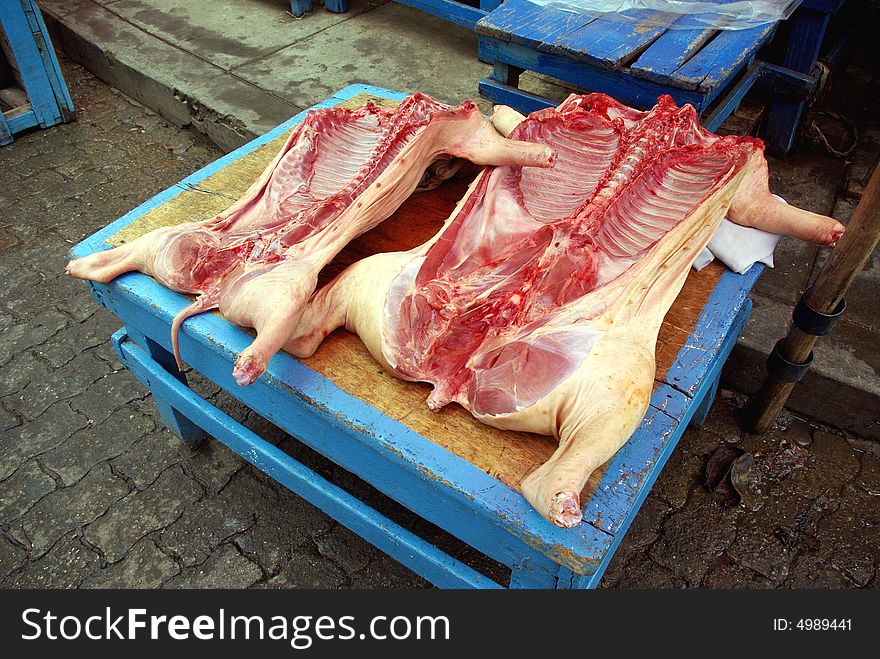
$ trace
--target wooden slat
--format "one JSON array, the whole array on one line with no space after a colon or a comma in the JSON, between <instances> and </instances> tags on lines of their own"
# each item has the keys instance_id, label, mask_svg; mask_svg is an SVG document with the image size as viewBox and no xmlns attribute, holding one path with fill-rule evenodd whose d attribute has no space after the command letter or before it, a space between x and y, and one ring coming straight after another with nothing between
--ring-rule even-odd
<instances>
[{"instance_id":1,"label":"wooden slat","mask_svg":"<svg viewBox=\"0 0 880 659\"><path fill-rule=\"evenodd\" d=\"M704 47L676 71L673 75L675 85L687 89L693 89L706 93L718 90L734 75L751 60L760 47L770 39L776 27L775 23L743 30L728 30L722 31Z\"/></svg>"},{"instance_id":2,"label":"wooden slat","mask_svg":"<svg viewBox=\"0 0 880 659\"><path fill-rule=\"evenodd\" d=\"M534 48L544 48L554 44L556 40L592 22L596 18L579 13L562 11L558 9L536 5L526 0L508 0L480 20L475 27L476 33L493 38Z\"/></svg>"},{"instance_id":3,"label":"wooden slat","mask_svg":"<svg viewBox=\"0 0 880 659\"><path fill-rule=\"evenodd\" d=\"M20 87L14 86L16 87L7 87L0 90L0 104L14 110L15 109L28 104L27 94Z\"/></svg>"},{"instance_id":4,"label":"wooden slat","mask_svg":"<svg viewBox=\"0 0 880 659\"><path fill-rule=\"evenodd\" d=\"M656 11L632 11L619 21L603 18L598 18L548 43L548 52L563 54L601 68L611 70L618 70L647 48L656 39L666 31L666 27L657 24Z\"/></svg>"},{"instance_id":5,"label":"wooden slat","mask_svg":"<svg viewBox=\"0 0 880 659\"><path fill-rule=\"evenodd\" d=\"M697 30L677 29L671 29L662 35L641 54L636 61L630 65L630 71L633 76L660 83L676 85L676 80L673 74L678 69L697 52L718 32L710 29Z\"/></svg>"}]
</instances>

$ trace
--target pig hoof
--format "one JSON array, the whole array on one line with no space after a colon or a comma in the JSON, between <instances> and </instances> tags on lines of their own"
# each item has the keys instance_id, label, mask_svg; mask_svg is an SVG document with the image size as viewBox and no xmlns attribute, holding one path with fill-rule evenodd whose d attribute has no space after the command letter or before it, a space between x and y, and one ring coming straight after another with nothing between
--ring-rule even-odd
<instances>
[{"instance_id":1,"label":"pig hoof","mask_svg":"<svg viewBox=\"0 0 880 659\"><path fill-rule=\"evenodd\" d=\"M236 362L233 371L233 377L238 385L243 386L252 384L266 370L260 358L250 355L240 355Z\"/></svg>"},{"instance_id":2,"label":"pig hoof","mask_svg":"<svg viewBox=\"0 0 880 659\"><path fill-rule=\"evenodd\" d=\"M580 507L578 495L573 493L559 492L553 498L550 505L549 518L552 523L563 528L572 528L581 522L583 515Z\"/></svg>"}]
</instances>

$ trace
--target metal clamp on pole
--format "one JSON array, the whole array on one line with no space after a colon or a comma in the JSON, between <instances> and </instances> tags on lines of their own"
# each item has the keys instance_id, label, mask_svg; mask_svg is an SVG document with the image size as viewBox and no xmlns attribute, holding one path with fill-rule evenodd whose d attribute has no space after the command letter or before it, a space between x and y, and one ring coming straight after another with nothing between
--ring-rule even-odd
<instances>
[{"instance_id":1,"label":"metal clamp on pole","mask_svg":"<svg viewBox=\"0 0 880 659\"><path fill-rule=\"evenodd\" d=\"M812 350L809 354L807 361L801 364L796 364L787 360L783 355L781 349L781 345L783 341L779 341L774 347L767 360L767 368L769 373L781 382L799 382L812 365L814 356Z\"/></svg>"},{"instance_id":2,"label":"metal clamp on pole","mask_svg":"<svg viewBox=\"0 0 880 659\"><path fill-rule=\"evenodd\" d=\"M817 311L811 307L806 301L809 295L810 291L809 288L802 296L798 302L793 312L793 321L795 326L802 331L813 336L823 336L829 333L838 319L844 313L846 306L845 300L841 300L835 309L831 314L825 314Z\"/></svg>"}]
</instances>

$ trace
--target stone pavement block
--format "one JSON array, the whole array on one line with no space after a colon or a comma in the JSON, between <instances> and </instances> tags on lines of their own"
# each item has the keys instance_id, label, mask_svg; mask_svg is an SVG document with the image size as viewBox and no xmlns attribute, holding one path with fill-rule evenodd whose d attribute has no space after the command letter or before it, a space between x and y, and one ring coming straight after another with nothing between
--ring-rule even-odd
<instances>
[{"instance_id":1,"label":"stone pavement block","mask_svg":"<svg viewBox=\"0 0 880 659\"><path fill-rule=\"evenodd\" d=\"M365 568L352 575L347 587L354 589L363 588L385 589L392 588L422 589L432 587L429 583L396 561L382 554L375 559Z\"/></svg>"},{"instance_id":2,"label":"stone pavement block","mask_svg":"<svg viewBox=\"0 0 880 659\"><path fill-rule=\"evenodd\" d=\"M116 409L104 422L76 432L58 447L44 455L42 459L45 466L60 476L65 485L71 485L83 477L97 464L119 456L128 450L134 441L157 428L155 420L124 406Z\"/></svg>"},{"instance_id":3,"label":"stone pavement block","mask_svg":"<svg viewBox=\"0 0 880 659\"><path fill-rule=\"evenodd\" d=\"M110 509L105 515L86 527L85 538L104 553L108 561L115 562L121 559L135 543L148 533L165 528L179 517L186 505L195 501L204 493L178 466L172 466L160 475L157 481L143 490L133 492Z\"/></svg>"},{"instance_id":4,"label":"stone pavement block","mask_svg":"<svg viewBox=\"0 0 880 659\"><path fill-rule=\"evenodd\" d=\"M28 563L21 569L6 578L0 584L3 588L74 588L79 586L85 576L100 564L100 557L74 537L70 537L59 542L44 556L38 560Z\"/></svg>"},{"instance_id":5,"label":"stone pavement block","mask_svg":"<svg viewBox=\"0 0 880 659\"><path fill-rule=\"evenodd\" d=\"M306 554L295 554L280 572L265 583L267 588L320 588L325 589L343 587L346 581L344 573L323 557L316 557Z\"/></svg>"},{"instance_id":6,"label":"stone pavement block","mask_svg":"<svg viewBox=\"0 0 880 659\"><path fill-rule=\"evenodd\" d=\"M110 372L94 382L79 395L72 403L73 407L96 424L104 422L116 411L137 399L146 398L149 394L142 384L126 369L121 369Z\"/></svg>"},{"instance_id":7,"label":"stone pavement block","mask_svg":"<svg viewBox=\"0 0 880 659\"><path fill-rule=\"evenodd\" d=\"M0 524L7 524L19 518L34 506L43 497L56 489L56 481L42 470L36 460L31 460L20 467L8 478L0 483Z\"/></svg>"},{"instance_id":8,"label":"stone pavement block","mask_svg":"<svg viewBox=\"0 0 880 659\"><path fill-rule=\"evenodd\" d=\"M695 493L686 506L668 515L663 522L662 535L651 547L648 553L653 561L669 570L691 587L697 587L716 558L733 543L736 537L736 529L733 523L738 513L734 508L726 508L719 502L704 494ZM705 531L698 542L694 541L694 529L704 529Z\"/></svg>"},{"instance_id":9,"label":"stone pavement block","mask_svg":"<svg viewBox=\"0 0 880 659\"><path fill-rule=\"evenodd\" d=\"M692 491L696 488L700 488L704 480L703 476L706 457L694 455L683 448L675 451L670 457L664 470L656 482L651 495L663 501L673 509L681 508L687 501ZM694 435L693 431L688 431L680 443L685 443L686 439ZM721 444L720 440L713 436L715 442Z\"/></svg>"},{"instance_id":10,"label":"stone pavement block","mask_svg":"<svg viewBox=\"0 0 880 659\"><path fill-rule=\"evenodd\" d=\"M224 545L221 550L199 566L184 569L180 574L166 583L164 587L169 588L225 588L238 589L247 588L253 585L262 578L263 574L258 566L240 553L231 545Z\"/></svg>"},{"instance_id":11,"label":"stone pavement block","mask_svg":"<svg viewBox=\"0 0 880 659\"><path fill-rule=\"evenodd\" d=\"M294 45L235 69L236 74L302 107L307 107L325 99L341 88L356 81L409 92L421 91L443 101L458 103L467 98L478 99L476 82L490 72L490 66L481 63L472 55L476 50L476 35L471 31L422 12L393 3L388 3L353 20L327 29ZM492 105L483 100L480 106L487 111ZM413 58L419 58L422 66L413 66Z\"/></svg>"},{"instance_id":12,"label":"stone pavement block","mask_svg":"<svg viewBox=\"0 0 880 659\"><path fill-rule=\"evenodd\" d=\"M863 453L861 456L861 468L857 477L853 480L853 484L860 488L873 497L880 497L880 457L869 453Z\"/></svg>"},{"instance_id":13,"label":"stone pavement block","mask_svg":"<svg viewBox=\"0 0 880 659\"><path fill-rule=\"evenodd\" d=\"M209 494L216 494L226 487L232 477L243 468L246 463L243 459L221 443L211 438L204 442L196 449L189 452L185 461L189 471L194 474L196 478Z\"/></svg>"},{"instance_id":14,"label":"stone pavement block","mask_svg":"<svg viewBox=\"0 0 880 659\"><path fill-rule=\"evenodd\" d=\"M66 365L80 353L100 345L107 341L108 336L102 323L94 322L74 322L63 332L57 334L36 348L36 353L54 368L60 368ZM71 277L63 278L73 284L78 284Z\"/></svg>"},{"instance_id":15,"label":"stone pavement block","mask_svg":"<svg viewBox=\"0 0 880 659\"><path fill-rule=\"evenodd\" d=\"M39 357L36 349L27 349L14 355L0 371L0 397L6 397L21 391L32 381L38 381L48 378L52 370L49 364Z\"/></svg>"},{"instance_id":16,"label":"stone pavement block","mask_svg":"<svg viewBox=\"0 0 880 659\"><path fill-rule=\"evenodd\" d=\"M818 557L826 564L845 575L856 585L861 587L868 586L880 561L878 550L878 538L880 538L880 507L876 503L876 499L851 485L846 485L841 497L839 507L819 522L816 535L818 543Z\"/></svg>"},{"instance_id":17,"label":"stone pavement block","mask_svg":"<svg viewBox=\"0 0 880 659\"><path fill-rule=\"evenodd\" d=\"M620 580L615 584L615 588L632 589L660 589L681 588L685 586L685 582L668 569L653 562L649 557L639 557L629 564Z\"/></svg>"},{"instance_id":18,"label":"stone pavement block","mask_svg":"<svg viewBox=\"0 0 880 659\"><path fill-rule=\"evenodd\" d=\"M263 486L243 470L219 495L206 497L187 507L180 518L161 532L158 539L159 544L186 566L200 565L224 542L252 527L256 517L255 508L266 496Z\"/></svg>"},{"instance_id":19,"label":"stone pavement block","mask_svg":"<svg viewBox=\"0 0 880 659\"><path fill-rule=\"evenodd\" d=\"M13 543L0 534L0 586L7 576L26 562L27 558L27 554L24 549Z\"/></svg>"},{"instance_id":20,"label":"stone pavement block","mask_svg":"<svg viewBox=\"0 0 880 659\"><path fill-rule=\"evenodd\" d=\"M809 448L811 454L817 462L818 469L822 474L826 487L835 487L852 480L860 470L860 461L859 456L849 445L844 438L839 435L824 431L818 430L813 433L813 441Z\"/></svg>"},{"instance_id":21,"label":"stone pavement block","mask_svg":"<svg viewBox=\"0 0 880 659\"><path fill-rule=\"evenodd\" d=\"M54 309L47 309L42 313L33 316L24 322L14 324L7 330L0 334L0 364L4 364L17 354L41 343L69 325L70 321L65 315Z\"/></svg>"},{"instance_id":22,"label":"stone pavement block","mask_svg":"<svg viewBox=\"0 0 880 659\"><path fill-rule=\"evenodd\" d=\"M289 4L263 2L259 0L240 0L232 5L219 5L211 0L120 0L109 5L110 11L126 19L143 30L227 70L280 49L349 19L353 16L373 8L386 0L352 0L347 14L337 14L317 9L304 20L298 20L291 16Z\"/></svg>"},{"instance_id":23,"label":"stone pavement block","mask_svg":"<svg viewBox=\"0 0 880 659\"><path fill-rule=\"evenodd\" d=\"M343 570L346 574L350 575L364 569L373 560L382 555L382 552L359 536L340 524L336 524L329 532L319 535L315 539L315 543L321 556Z\"/></svg>"},{"instance_id":24,"label":"stone pavement block","mask_svg":"<svg viewBox=\"0 0 880 659\"><path fill-rule=\"evenodd\" d=\"M127 479L131 479L138 489L144 489L158 478L160 474L173 464L177 464L188 456L191 450L177 437L163 426L135 441L127 451L111 461L114 471ZM158 414L153 411L154 417Z\"/></svg>"},{"instance_id":25,"label":"stone pavement block","mask_svg":"<svg viewBox=\"0 0 880 659\"><path fill-rule=\"evenodd\" d=\"M79 354L64 367L50 371L43 379L31 380L25 388L3 399L7 406L30 421L36 419L55 403L82 393L92 384L111 371L110 367L103 361L87 352Z\"/></svg>"},{"instance_id":26,"label":"stone pavement block","mask_svg":"<svg viewBox=\"0 0 880 659\"><path fill-rule=\"evenodd\" d=\"M852 584L845 577L822 561L815 553L806 553L798 558L790 570L790 576L784 583L785 587L793 589L836 589L851 588Z\"/></svg>"},{"instance_id":27,"label":"stone pavement block","mask_svg":"<svg viewBox=\"0 0 880 659\"><path fill-rule=\"evenodd\" d=\"M13 528L13 532L21 543L29 547L29 554L32 559L43 556L61 536L67 533L71 533L101 517L112 505L129 493L129 485L115 476L105 464L97 467L75 485L57 490L41 499Z\"/></svg>"},{"instance_id":28,"label":"stone pavement block","mask_svg":"<svg viewBox=\"0 0 880 659\"><path fill-rule=\"evenodd\" d=\"M701 588L725 589L740 588L759 589L773 588L774 583L762 575L748 568L740 566L722 556L706 574L701 584Z\"/></svg>"},{"instance_id":29,"label":"stone pavement block","mask_svg":"<svg viewBox=\"0 0 880 659\"><path fill-rule=\"evenodd\" d=\"M136 544L125 557L118 562L100 569L91 575L81 586L89 588L159 588L167 581L180 572L180 568L176 562L160 551L152 540L144 539Z\"/></svg>"},{"instance_id":30,"label":"stone pavement block","mask_svg":"<svg viewBox=\"0 0 880 659\"><path fill-rule=\"evenodd\" d=\"M73 410L67 402L58 402L37 419L23 424L5 433L0 444L0 479L5 479L30 458L50 450L79 430L87 426L87 419Z\"/></svg>"},{"instance_id":31,"label":"stone pavement block","mask_svg":"<svg viewBox=\"0 0 880 659\"><path fill-rule=\"evenodd\" d=\"M22 424L21 418L9 411L0 404L0 430L7 431Z\"/></svg>"},{"instance_id":32,"label":"stone pavement block","mask_svg":"<svg viewBox=\"0 0 880 659\"><path fill-rule=\"evenodd\" d=\"M627 564L633 556L639 556L660 538L664 521L671 510L665 501L661 500L656 492L652 492L644 502L638 514L630 526L625 536L626 542L621 544L602 578L602 587L607 587L615 585L623 578L627 571Z\"/></svg>"}]
</instances>

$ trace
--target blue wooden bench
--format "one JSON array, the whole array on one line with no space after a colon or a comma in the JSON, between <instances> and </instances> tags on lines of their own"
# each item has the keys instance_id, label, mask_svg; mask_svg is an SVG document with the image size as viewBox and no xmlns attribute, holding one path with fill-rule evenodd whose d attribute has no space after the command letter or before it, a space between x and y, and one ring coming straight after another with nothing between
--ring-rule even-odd
<instances>
[{"instance_id":1,"label":"blue wooden bench","mask_svg":"<svg viewBox=\"0 0 880 659\"><path fill-rule=\"evenodd\" d=\"M231 377L233 361L252 336L213 313L187 320L181 334L182 355L194 369L283 430L427 520L511 569L509 587L595 588L660 471L689 423L702 423L714 397L720 370L751 312L749 293L761 272L758 266L743 277L714 265L692 275L664 322L658 345L658 373L649 411L640 427L618 454L593 476L585 492L585 521L574 529L556 528L537 514L515 488L516 478L554 447L551 439L520 433L506 433L480 425L456 405L433 414L424 406L425 386L395 380L376 366L356 337L345 332L333 333L314 357L304 363L282 353L272 359L267 374L249 387L238 387ZM123 326L112 338L120 360L150 390L165 424L192 445L208 434L437 586L495 588L501 585L319 475L196 394L174 364L169 344L171 318L190 301L141 273L129 273L106 285L90 283L95 299L119 317ZM195 221L221 210L234 186L238 192L273 155L280 139L305 116L303 112L272 131L193 174L80 243L71 251L74 257L84 256L146 231L156 219L184 211ZM436 231L463 191L466 180L413 196L390 220L358 240L340 259L349 261L374 251L393 236ZM355 84L314 107L362 103L368 96L398 102L404 94ZM232 175L247 164L250 178L231 185Z\"/></svg>"},{"instance_id":2,"label":"blue wooden bench","mask_svg":"<svg viewBox=\"0 0 880 659\"><path fill-rule=\"evenodd\" d=\"M0 4L0 37L8 71L0 61L0 105L12 105L7 111L0 111L0 145L11 143L14 134L37 126L45 128L73 119L73 105L42 17L33 0L3 0Z\"/></svg>"},{"instance_id":3,"label":"blue wooden bench","mask_svg":"<svg viewBox=\"0 0 880 659\"><path fill-rule=\"evenodd\" d=\"M786 152L791 146L804 103L818 80L812 73L830 16L838 10L844 0L806 0L790 19L792 27L784 66L764 67L754 56L774 35L777 24L732 31L701 29L667 29L652 24L650 14L644 12L644 21L624 23L535 5L525 0L508 0L477 22L480 59L493 64L493 73L478 83L481 93L495 102L510 105L526 113L555 103L519 88L519 75L524 71L537 72L587 90L604 92L632 105L650 108L659 94L669 94L680 104L691 103L701 115L703 124L713 132L734 111L746 93L760 79L765 85L794 94L793 98L778 97L769 110L766 137L775 149Z\"/></svg>"}]
</instances>

